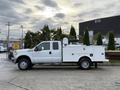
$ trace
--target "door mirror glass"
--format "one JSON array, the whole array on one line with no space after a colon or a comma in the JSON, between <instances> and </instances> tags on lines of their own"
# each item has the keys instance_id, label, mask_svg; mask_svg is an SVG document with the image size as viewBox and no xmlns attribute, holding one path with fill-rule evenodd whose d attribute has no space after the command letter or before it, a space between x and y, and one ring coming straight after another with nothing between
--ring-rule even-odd
<instances>
[{"instance_id":1,"label":"door mirror glass","mask_svg":"<svg viewBox=\"0 0 120 90\"><path fill-rule=\"evenodd\" d=\"M38 51L38 47L35 47L34 51Z\"/></svg>"}]
</instances>

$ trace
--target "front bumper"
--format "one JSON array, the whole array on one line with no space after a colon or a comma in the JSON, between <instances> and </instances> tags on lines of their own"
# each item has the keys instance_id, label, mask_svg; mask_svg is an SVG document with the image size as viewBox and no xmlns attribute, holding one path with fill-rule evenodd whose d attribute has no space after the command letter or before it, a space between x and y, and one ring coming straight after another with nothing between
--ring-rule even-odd
<instances>
[{"instance_id":1,"label":"front bumper","mask_svg":"<svg viewBox=\"0 0 120 90\"><path fill-rule=\"evenodd\" d=\"M16 50L10 50L8 53L8 59L12 61L14 63L16 63L17 59L17 55Z\"/></svg>"},{"instance_id":2,"label":"front bumper","mask_svg":"<svg viewBox=\"0 0 120 90\"><path fill-rule=\"evenodd\" d=\"M17 59L13 54L13 57L11 57L12 62L15 63L16 63Z\"/></svg>"},{"instance_id":3,"label":"front bumper","mask_svg":"<svg viewBox=\"0 0 120 90\"><path fill-rule=\"evenodd\" d=\"M14 57L11 58L11 59L14 64L15 62L16 61Z\"/></svg>"},{"instance_id":4,"label":"front bumper","mask_svg":"<svg viewBox=\"0 0 120 90\"><path fill-rule=\"evenodd\" d=\"M16 59L13 53L14 52L9 52L8 57L13 63L16 63Z\"/></svg>"}]
</instances>

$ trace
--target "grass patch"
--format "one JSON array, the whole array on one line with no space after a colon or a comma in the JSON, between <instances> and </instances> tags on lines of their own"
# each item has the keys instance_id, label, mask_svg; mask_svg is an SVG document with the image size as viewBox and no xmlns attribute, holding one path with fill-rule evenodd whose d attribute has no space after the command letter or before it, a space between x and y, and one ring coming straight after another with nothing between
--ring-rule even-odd
<instances>
[{"instance_id":1,"label":"grass patch","mask_svg":"<svg viewBox=\"0 0 120 90\"><path fill-rule=\"evenodd\" d=\"M120 50L106 50L106 52L120 52Z\"/></svg>"},{"instance_id":2,"label":"grass patch","mask_svg":"<svg viewBox=\"0 0 120 90\"><path fill-rule=\"evenodd\" d=\"M120 63L120 60L109 60L110 63Z\"/></svg>"}]
</instances>

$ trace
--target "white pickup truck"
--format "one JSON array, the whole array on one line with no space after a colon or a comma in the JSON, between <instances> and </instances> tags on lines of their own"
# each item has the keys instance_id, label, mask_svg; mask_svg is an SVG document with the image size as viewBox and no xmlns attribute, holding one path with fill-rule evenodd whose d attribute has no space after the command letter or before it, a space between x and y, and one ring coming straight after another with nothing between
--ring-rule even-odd
<instances>
[{"instance_id":1,"label":"white pickup truck","mask_svg":"<svg viewBox=\"0 0 120 90\"><path fill-rule=\"evenodd\" d=\"M105 57L105 48L102 46L95 46L91 45L91 46L82 45L78 44L79 45L72 44L68 44L68 42L66 38L63 42L59 41L44 41L39 44L32 49L23 49L14 51L13 54L14 57L12 58L14 63L18 63L18 67L20 70L24 70L32 68L33 65L36 64L42 64L59 65L63 65L67 63L67 64L74 63L79 66L80 66L80 68L85 70L90 69L90 67L94 64L95 64L103 62L108 62L107 58L106 60Z\"/></svg>"}]
</instances>

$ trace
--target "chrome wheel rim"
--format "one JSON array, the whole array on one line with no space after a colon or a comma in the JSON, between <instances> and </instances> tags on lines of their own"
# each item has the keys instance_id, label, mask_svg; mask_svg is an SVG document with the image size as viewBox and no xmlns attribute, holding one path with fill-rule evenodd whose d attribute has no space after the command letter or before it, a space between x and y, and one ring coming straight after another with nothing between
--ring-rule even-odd
<instances>
[{"instance_id":1,"label":"chrome wheel rim","mask_svg":"<svg viewBox=\"0 0 120 90\"><path fill-rule=\"evenodd\" d=\"M87 61L83 61L81 66L86 69L87 68L89 67L89 62Z\"/></svg>"},{"instance_id":2,"label":"chrome wheel rim","mask_svg":"<svg viewBox=\"0 0 120 90\"><path fill-rule=\"evenodd\" d=\"M20 64L20 68L22 69L26 69L28 65L25 61L22 61Z\"/></svg>"}]
</instances>

